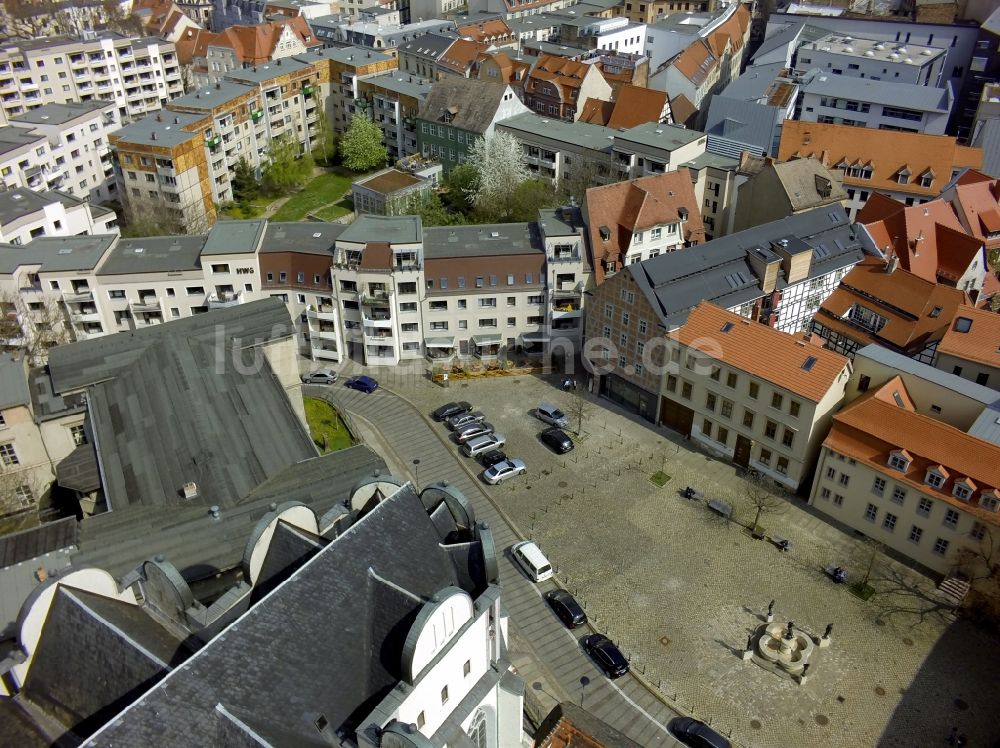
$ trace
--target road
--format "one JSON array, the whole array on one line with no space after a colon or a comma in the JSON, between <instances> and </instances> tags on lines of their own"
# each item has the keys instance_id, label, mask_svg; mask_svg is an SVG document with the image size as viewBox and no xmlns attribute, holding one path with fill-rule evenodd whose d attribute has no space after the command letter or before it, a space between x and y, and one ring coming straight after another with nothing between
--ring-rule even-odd
<instances>
[{"instance_id":1,"label":"road","mask_svg":"<svg viewBox=\"0 0 1000 748\"><path fill-rule=\"evenodd\" d=\"M670 746L681 745L663 727L676 714L631 674L612 682L605 678L583 651L577 639L592 632L587 626L572 632L566 629L551 612L541 595L555 586L551 581L538 585L530 583L513 564L507 551L512 544L522 539L500 513L462 464L457 448L444 441L444 427L435 427L406 400L384 389L368 395L339 386L306 385L302 394L321 397L354 417L359 417L372 425L397 459L386 462L404 465L421 485L444 479L457 487L473 505L478 519L487 521L492 529L496 546L505 553L501 567L502 599L511 616L512 652L528 649L533 653L532 663L519 669L528 690L541 690L553 700L582 703L593 714L643 746Z\"/></svg>"}]
</instances>

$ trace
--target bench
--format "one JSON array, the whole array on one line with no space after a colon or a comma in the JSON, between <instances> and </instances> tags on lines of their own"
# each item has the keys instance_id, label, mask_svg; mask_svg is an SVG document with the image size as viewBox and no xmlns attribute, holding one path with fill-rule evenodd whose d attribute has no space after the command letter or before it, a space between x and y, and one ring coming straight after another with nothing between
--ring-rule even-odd
<instances>
[{"instance_id":1,"label":"bench","mask_svg":"<svg viewBox=\"0 0 1000 748\"><path fill-rule=\"evenodd\" d=\"M791 551L793 544L789 539L775 535L771 537L771 541L778 547L779 551L786 552Z\"/></svg>"},{"instance_id":2,"label":"bench","mask_svg":"<svg viewBox=\"0 0 1000 748\"><path fill-rule=\"evenodd\" d=\"M716 499L714 499L708 502L708 506L711 510L724 517L730 518L734 508L726 502Z\"/></svg>"}]
</instances>

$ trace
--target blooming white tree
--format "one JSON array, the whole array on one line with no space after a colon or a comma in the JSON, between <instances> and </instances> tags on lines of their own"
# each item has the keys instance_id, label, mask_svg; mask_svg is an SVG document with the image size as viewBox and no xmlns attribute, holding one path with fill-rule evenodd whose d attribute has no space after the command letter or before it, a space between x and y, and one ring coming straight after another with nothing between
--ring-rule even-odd
<instances>
[{"instance_id":1,"label":"blooming white tree","mask_svg":"<svg viewBox=\"0 0 1000 748\"><path fill-rule=\"evenodd\" d=\"M505 132L495 131L486 137L480 137L472 145L469 151L468 161L476 171L477 177L473 186L469 188L469 194L476 207L485 214L499 218L509 216L513 210L515 192L519 186L530 178L530 174L524 162L522 146L514 136Z\"/></svg>"}]
</instances>

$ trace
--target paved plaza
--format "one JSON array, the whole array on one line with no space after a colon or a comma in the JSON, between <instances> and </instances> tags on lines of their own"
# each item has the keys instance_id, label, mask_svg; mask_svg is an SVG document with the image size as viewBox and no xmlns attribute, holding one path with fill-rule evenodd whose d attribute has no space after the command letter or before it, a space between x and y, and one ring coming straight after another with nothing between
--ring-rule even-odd
<instances>
[{"instance_id":1,"label":"paved plaza","mask_svg":"<svg viewBox=\"0 0 1000 748\"><path fill-rule=\"evenodd\" d=\"M580 598L596 627L613 637L632 658L634 668L682 710L711 721L740 744L758 746L909 746L942 744L953 724L968 736L971 745L990 745L998 736L992 713L1000 651L997 639L966 623L933 612L921 595L888 593L891 577L924 593L933 589L929 582L882 556L876 562L873 580L882 593L865 603L824 577L823 566L837 562L858 578L868 561L857 540L820 520L794 497L785 511L760 518L768 532L792 539L793 551L781 554L769 541L752 539L738 523L750 523L754 515L735 467L694 450L674 433L655 428L586 393L564 393L554 386L558 377L497 377L443 387L401 370L372 371L386 387L406 397L424 414L447 400L468 399L508 438L507 454L527 460L529 473L486 491L522 534L533 537L558 567L560 582ZM739 654L772 598L776 619L818 634L833 622L833 646L823 651L803 686L742 661ZM574 452L557 457L536 439L543 425L529 414L537 402L551 401L573 417L579 412L578 395L584 397L582 435ZM704 504L683 499L678 492L687 484L734 505L736 524L714 514ZM662 470L671 477L662 489L650 483L650 475Z\"/></svg>"}]
</instances>

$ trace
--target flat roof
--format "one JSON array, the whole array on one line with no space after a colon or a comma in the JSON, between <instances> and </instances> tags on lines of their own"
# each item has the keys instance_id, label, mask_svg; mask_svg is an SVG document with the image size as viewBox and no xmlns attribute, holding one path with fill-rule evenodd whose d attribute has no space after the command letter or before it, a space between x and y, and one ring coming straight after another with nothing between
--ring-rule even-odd
<instances>
[{"instance_id":1,"label":"flat roof","mask_svg":"<svg viewBox=\"0 0 1000 748\"><path fill-rule=\"evenodd\" d=\"M863 79L832 74L815 70L815 76L801 89L806 93L852 99L858 101L889 105L927 112L949 112L951 108L950 103L952 97L949 89L890 81L875 80L868 78Z\"/></svg>"},{"instance_id":2,"label":"flat roof","mask_svg":"<svg viewBox=\"0 0 1000 748\"><path fill-rule=\"evenodd\" d=\"M227 78L237 81L244 81L257 84L285 75L311 68L310 64L300 61L293 57L285 57L263 65L257 65L253 68L233 70L225 74Z\"/></svg>"},{"instance_id":3,"label":"flat roof","mask_svg":"<svg viewBox=\"0 0 1000 748\"><path fill-rule=\"evenodd\" d=\"M222 80L213 85L200 87L183 96L170 100L171 109L176 106L209 111L247 94L256 91L257 87L253 85L226 80Z\"/></svg>"},{"instance_id":4,"label":"flat roof","mask_svg":"<svg viewBox=\"0 0 1000 748\"><path fill-rule=\"evenodd\" d=\"M815 51L852 57L860 57L889 63L919 66L927 64L946 53L945 49L901 42L888 42L876 39L859 38L840 33L831 33L799 49L799 59L804 52Z\"/></svg>"},{"instance_id":5,"label":"flat roof","mask_svg":"<svg viewBox=\"0 0 1000 748\"><path fill-rule=\"evenodd\" d=\"M459 257L482 257L502 255L531 254L545 252L535 223L508 223L459 226L428 227L424 231L424 255L426 259L441 259Z\"/></svg>"},{"instance_id":6,"label":"flat roof","mask_svg":"<svg viewBox=\"0 0 1000 748\"><path fill-rule=\"evenodd\" d=\"M432 84L423 81L418 77L412 75L392 72L357 81L360 88L368 84L380 87L399 94L416 98L425 98L432 88Z\"/></svg>"},{"instance_id":7,"label":"flat roof","mask_svg":"<svg viewBox=\"0 0 1000 748\"><path fill-rule=\"evenodd\" d=\"M116 104L112 101L90 101L87 102L49 103L12 118L10 122L43 125L55 125L67 123L81 117L92 116L104 109L115 108Z\"/></svg>"},{"instance_id":8,"label":"flat roof","mask_svg":"<svg viewBox=\"0 0 1000 748\"><path fill-rule=\"evenodd\" d=\"M545 118L530 112L518 115L498 122L498 127L511 130L524 134L525 140L533 142L540 138L573 145L583 149L610 152L614 137L620 133L616 129L580 122L567 122L562 120Z\"/></svg>"},{"instance_id":9,"label":"flat roof","mask_svg":"<svg viewBox=\"0 0 1000 748\"><path fill-rule=\"evenodd\" d=\"M383 242L394 244L420 243L422 239L422 223L419 216L379 216L367 214L362 214L339 236L339 241L356 243Z\"/></svg>"},{"instance_id":10,"label":"flat roof","mask_svg":"<svg viewBox=\"0 0 1000 748\"><path fill-rule=\"evenodd\" d=\"M199 133L186 131L182 128L191 126L204 119L205 115L180 112L162 112L157 114L151 114L112 133L120 142L138 145L144 145L171 148L196 137Z\"/></svg>"},{"instance_id":11,"label":"flat roof","mask_svg":"<svg viewBox=\"0 0 1000 748\"><path fill-rule=\"evenodd\" d=\"M121 240L101 265L97 272L99 276L173 272L200 269L199 257L207 239L206 235L180 235L178 236L148 237Z\"/></svg>"},{"instance_id":12,"label":"flat roof","mask_svg":"<svg viewBox=\"0 0 1000 748\"><path fill-rule=\"evenodd\" d=\"M403 171L393 168L364 179L356 181L353 185L361 187L383 194L389 194L419 184L425 180Z\"/></svg>"},{"instance_id":13,"label":"flat roof","mask_svg":"<svg viewBox=\"0 0 1000 748\"><path fill-rule=\"evenodd\" d=\"M707 136L702 132L685 128L681 126L651 122L642 124L623 132L616 131L615 140L649 146L669 151L682 147Z\"/></svg>"},{"instance_id":14,"label":"flat roof","mask_svg":"<svg viewBox=\"0 0 1000 748\"><path fill-rule=\"evenodd\" d=\"M336 240L346 228L343 224L322 222L268 222L260 249L260 253L279 252L290 252L325 255L329 257L333 257Z\"/></svg>"},{"instance_id":15,"label":"flat roof","mask_svg":"<svg viewBox=\"0 0 1000 748\"><path fill-rule=\"evenodd\" d=\"M525 48L536 49L543 53L560 57L581 57L589 53L590 49L564 44L546 41L531 40L523 42L522 47Z\"/></svg>"},{"instance_id":16,"label":"flat roof","mask_svg":"<svg viewBox=\"0 0 1000 748\"><path fill-rule=\"evenodd\" d=\"M260 245L260 241L268 221L261 219L254 220L218 221L210 230L201 252L202 256L255 253Z\"/></svg>"},{"instance_id":17,"label":"flat roof","mask_svg":"<svg viewBox=\"0 0 1000 748\"><path fill-rule=\"evenodd\" d=\"M342 63L352 63L357 65L368 64L392 60L392 57L377 51L352 46L341 48L325 48L302 55L295 55L296 59L307 58L311 60L324 59L330 59Z\"/></svg>"},{"instance_id":18,"label":"flat roof","mask_svg":"<svg viewBox=\"0 0 1000 748\"><path fill-rule=\"evenodd\" d=\"M93 270L108 249L118 239L118 235L93 235L89 236L59 237L39 237L24 245L0 245L0 274L13 274L19 267L30 266L40 266L40 272L67 272Z\"/></svg>"},{"instance_id":19,"label":"flat roof","mask_svg":"<svg viewBox=\"0 0 1000 748\"><path fill-rule=\"evenodd\" d=\"M14 221L42 210L47 206L59 202L67 207L82 205L83 201L66 194L58 192L38 192L28 189L20 187L0 192L0 226L5 226ZM92 212L97 208L93 205Z\"/></svg>"},{"instance_id":20,"label":"flat roof","mask_svg":"<svg viewBox=\"0 0 1000 748\"><path fill-rule=\"evenodd\" d=\"M22 128L11 126L0 127L0 155L37 143L45 139L45 135L34 133Z\"/></svg>"}]
</instances>

